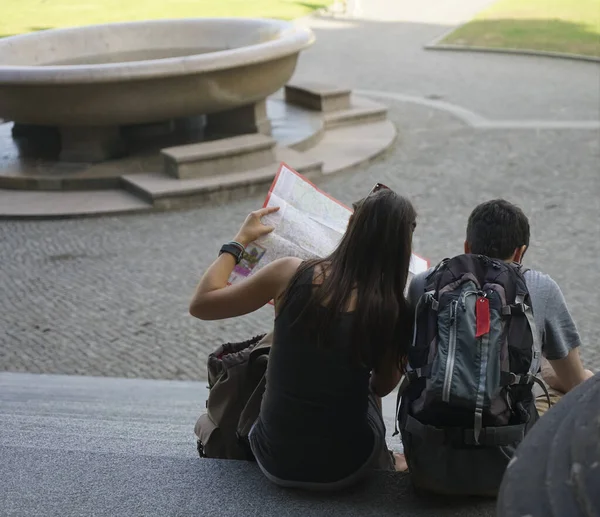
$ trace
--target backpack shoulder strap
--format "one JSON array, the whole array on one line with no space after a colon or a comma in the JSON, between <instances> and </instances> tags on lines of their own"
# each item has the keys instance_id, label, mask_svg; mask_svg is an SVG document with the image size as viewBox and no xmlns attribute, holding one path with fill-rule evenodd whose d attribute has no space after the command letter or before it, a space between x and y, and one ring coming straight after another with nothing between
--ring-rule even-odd
<instances>
[{"instance_id":1,"label":"backpack shoulder strap","mask_svg":"<svg viewBox=\"0 0 600 517\"><path fill-rule=\"evenodd\" d=\"M435 290L437 282L437 277L440 270L444 268L450 259L449 258L445 258L437 264L432 270L432 271L428 273L424 280L424 292Z\"/></svg>"},{"instance_id":2,"label":"backpack shoulder strap","mask_svg":"<svg viewBox=\"0 0 600 517\"><path fill-rule=\"evenodd\" d=\"M526 267L519 263L514 262L510 264L510 265L516 273L522 280L525 284L525 276L524 276L526 272L530 271L530 268Z\"/></svg>"},{"instance_id":3,"label":"backpack shoulder strap","mask_svg":"<svg viewBox=\"0 0 600 517\"><path fill-rule=\"evenodd\" d=\"M522 307L523 313L526 318L532 334L533 346L532 357L530 367L528 374L532 377L536 375L541 365L542 351L542 345L539 333L535 321L531 304L531 300L527 288L524 275L530 269L518 263L511 263L518 276L522 279L524 291L517 293L515 299L515 305Z\"/></svg>"},{"instance_id":4,"label":"backpack shoulder strap","mask_svg":"<svg viewBox=\"0 0 600 517\"><path fill-rule=\"evenodd\" d=\"M525 300L520 293L517 297L516 303L522 305L524 314L529 325L531 333L532 333L533 345L532 357L529 372L529 374L535 376L539 370L541 363L542 346L539 333L534 318L530 300Z\"/></svg>"}]
</instances>

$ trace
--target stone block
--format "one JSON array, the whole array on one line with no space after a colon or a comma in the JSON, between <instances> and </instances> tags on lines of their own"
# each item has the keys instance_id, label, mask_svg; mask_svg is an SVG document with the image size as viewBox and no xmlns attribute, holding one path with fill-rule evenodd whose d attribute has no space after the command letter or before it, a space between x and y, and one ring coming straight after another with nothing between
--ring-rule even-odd
<instances>
[{"instance_id":1,"label":"stone block","mask_svg":"<svg viewBox=\"0 0 600 517\"><path fill-rule=\"evenodd\" d=\"M273 164L275 160L274 148L276 143L272 138L259 134L250 134L213 141L175 147L164 149L161 152L164 159L164 170L169 175L181 179L195 178L247 171Z\"/></svg>"},{"instance_id":2,"label":"stone block","mask_svg":"<svg viewBox=\"0 0 600 517\"><path fill-rule=\"evenodd\" d=\"M351 90L314 82L300 82L296 83L291 83L285 86L285 98L286 102L326 113L342 110L349 109L351 104L350 100Z\"/></svg>"}]
</instances>

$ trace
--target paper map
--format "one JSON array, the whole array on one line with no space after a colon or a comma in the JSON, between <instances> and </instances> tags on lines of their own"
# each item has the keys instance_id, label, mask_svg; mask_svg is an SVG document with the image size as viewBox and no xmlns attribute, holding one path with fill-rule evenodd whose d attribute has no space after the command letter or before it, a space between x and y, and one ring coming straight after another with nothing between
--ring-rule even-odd
<instances>
[{"instance_id":1,"label":"paper map","mask_svg":"<svg viewBox=\"0 0 600 517\"><path fill-rule=\"evenodd\" d=\"M319 189L304 177L286 165L282 163L264 202L264 207L279 206L280 210L263 218L264 223L276 227L272 233L249 245L240 264L236 266L229 280L231 284L241 281L269 263L280 258L292 256L304 259L327 256L335 249L345 232L352 210ZM409 277L428 269L428 262L413 253L411 260Z\"/></svg>"}]
</instances>

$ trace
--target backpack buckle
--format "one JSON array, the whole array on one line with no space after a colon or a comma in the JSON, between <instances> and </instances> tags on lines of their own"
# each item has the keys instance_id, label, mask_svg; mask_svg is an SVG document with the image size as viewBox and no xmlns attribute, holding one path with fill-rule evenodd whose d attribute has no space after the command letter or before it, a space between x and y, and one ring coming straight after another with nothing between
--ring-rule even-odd
<instances>
[{"instance_id":1,"label":"backpack buckle","mask_svg":"<svg viewBox=\"0 0 600 517\"><path fill-rule=\"evenodd\" d=\"M518 375L512 372L507 372L503 371L501 374L501 386L524 385L532 384L534 376L529 373L521 375Z\"/></svg>"},{"instance_id":2,"label":"backpack buckle","mask_svg":"<svg viewBox=\"0 0 600 517\"><path fill-rule=\"evenodd\" d=\"M411 370L405 374L405 378L407 379L409 383L413 383L414 382L419 378L419 373L416 371L418 370Z\"/></svg>"},{"instance_id":3,"label":"backpack buckle","mask_svg":"<svg viewBox=\"0 0 600 517\"><path fill-rule=\"evenodd\" d=\"M521 376L519 384L526 384L524 385L531 384L533 381L533 375L529 373Z\"/></svg>"},{"instance_id":4,"label":"backpack buckle","mask_svg":"<svg viewBox=\"0 0 600 517\"><path fill-rule=\"evenodd\" d=\"M513 385L518 383L519 382L519 378L515 373L509 372L508 371L506 381L508 385Z\"/></svg>"},{"instance_id":5,"label":"backpack buckle","mask_svg":"<svg viewBox=\"0 0 600 517\"><path fill-rule=\"evenodd\" d=\"M520 302L522 303L515 303L515 304L511 306L511 313L524 314L525 314L527 307L524 303Z\"/></svg>"}]
</instances>

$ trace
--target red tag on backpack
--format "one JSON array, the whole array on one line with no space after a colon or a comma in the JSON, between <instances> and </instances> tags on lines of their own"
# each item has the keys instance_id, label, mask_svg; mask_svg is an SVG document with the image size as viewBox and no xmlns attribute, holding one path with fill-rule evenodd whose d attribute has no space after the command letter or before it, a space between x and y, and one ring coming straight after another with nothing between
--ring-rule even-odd
<instances>
[{"instance_id":1,"label":"red tag on backpack","mask_svg":"<svg viewBox=\"0 0 600 517\"><path fill-rule=\"evenodd\" d=\"M479 297L476 302L476 332L475 337L480 337L490 332L490 318L489 299L485 297Z\"/></svg>"}]
</instances>

